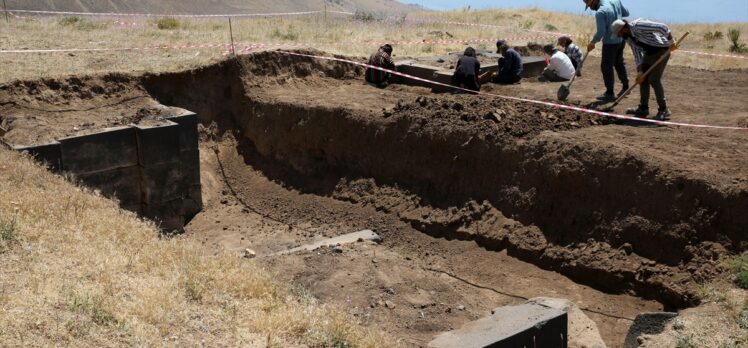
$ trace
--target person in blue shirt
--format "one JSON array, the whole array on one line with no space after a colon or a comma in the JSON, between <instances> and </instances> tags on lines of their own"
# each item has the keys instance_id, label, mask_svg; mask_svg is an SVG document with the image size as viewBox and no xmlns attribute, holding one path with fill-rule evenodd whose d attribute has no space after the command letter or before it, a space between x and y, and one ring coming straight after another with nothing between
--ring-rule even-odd
<instances>
[{"instance_id":1,"label":"person in blue shirt","mask_svg":"<svg viewBox=\"0 0 748 348\"><path fill-rule=\"evenodd\" d=\"M624 52L625 44L622 38L613 35L610 28L615 21L629 16L629 12L627 8L623 6L620 0L583 0L587 7L595 11L597 30L587 47L588 51L593 50L598 42L603 41L601 69L603 76L605 87L605 93L597 98L599 101L608 102L616 100L616 95L614 90L615 84L615 79L614 72L617 73L622 85L622 90L619 95L628 89L629 85L629 81L624 60Z\"/></svg>"},{"instance_id":2,"label":"person in blue shirt","mask_svg":"<svg viewBox=\"0 0 748 348\"><path fill-rule=\"evenodd\" d=\"M499 72L492 78L493 82L500 84L513 84L518 83L522 79L523 65L520 54L515 50L509 47L505 40L500 40L496 42L497 52L503 56L499 60Z\"/></svg>"}]
</instances>

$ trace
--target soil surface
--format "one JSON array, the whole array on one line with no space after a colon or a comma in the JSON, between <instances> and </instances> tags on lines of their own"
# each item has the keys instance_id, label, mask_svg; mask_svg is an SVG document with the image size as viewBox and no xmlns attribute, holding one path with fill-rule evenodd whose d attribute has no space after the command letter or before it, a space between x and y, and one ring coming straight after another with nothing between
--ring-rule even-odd
<instances>
[{"instance_id":1,"label":"soil surface","mask_svg":"<svg viewBox=\"0 0 748 348\"><path fill-rule=\"evenodd\" d=\"M131 118L158 114L162 104L197 112L203 128L201 142L202 185L206 209L189 224L186 233L214 247L236 251L238 256L246 247L260 254L259 261L326 301L345 306L365 323L376 323L415 346L426 344L433 335L488 314L492 307L523 302L527 297L561 297L574 301L597 323L610 346L621 346L631 319L639 312L696 306L695 286L720 276L722 257L748 249L748 134L745 131L619 125L587 114L484 96L432 94L430 89L396 84L379 90L362 82L363 69L333 62L262 52L191 71L128 78L118 75L63 81L18 82L0 87L0 116L7 129L6 140L37 142L70 134L71 127L99 127L131 122ZM743 71L710 72L671 66L664 77L674 121L748 127L748 73ZM330 249L272 258L265 255L331 236L372 228L384 238L383 244L359 243L334 250ZM560 84L528 81L510 87L486 84L483 89L496 94L552 101ZM594 58L573 87L570 104L587 105L599 94L602 81ZM75 105L76 110L46 111L35 114L24 109L60 110L64 103ZM636 105L636 91L618 109Z\"/></svg>"}]
</instances>

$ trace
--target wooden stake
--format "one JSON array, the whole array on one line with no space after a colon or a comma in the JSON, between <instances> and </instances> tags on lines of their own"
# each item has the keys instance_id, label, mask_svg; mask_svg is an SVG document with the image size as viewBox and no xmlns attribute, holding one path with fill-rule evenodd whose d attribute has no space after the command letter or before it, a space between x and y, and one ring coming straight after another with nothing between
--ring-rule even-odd
<instances>
[{"instance_id":1,"label":"wooden stake","mask_svg":"<svg viewBox=\"0 0 748 348\"><path fill-rule=\"evenodd\" d=\"M236 55L235 51L235 47L233 35L233 30L232 26L231 17L229 17L230 36L231 42L231 51L232 55Z\"/></svg>"},{"instance_id":2,"label":"wooden stake","mask_svg":"<svg viewBox=\"0 0 748 348\"><path fill-rule=\"evenodd\" d=\"M6 23L9 23L9 17L7 7L6 0L3 0L3 5L6 21Z\"/></svg>"}]
</instances>

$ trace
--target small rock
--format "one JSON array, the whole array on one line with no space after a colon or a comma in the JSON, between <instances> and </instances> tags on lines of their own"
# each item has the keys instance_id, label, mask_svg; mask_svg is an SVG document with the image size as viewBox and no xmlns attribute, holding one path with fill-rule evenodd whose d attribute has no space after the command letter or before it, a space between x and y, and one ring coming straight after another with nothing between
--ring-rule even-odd
<instances>
[{"instance_id":1,"label":"small rock","mask_svg":"<svg viewBox=\"0 0 748 348\"><path fill-rule=\"evenodd\" d=\"M425 97L423 96L421 96L417 98L416 101L420 106L424 107L428 105L428 99Z\"/></svg>"},{"instance_id":2,"label":"small rock","mask_svg":"<svg viewBox=\"0 0 748 348\"><path fill-rule=\"evenodd\" d=\"M256 257L257 256L255 251L251 249L245 249L244 252L243 257L251 259Z\"/></svg>"},{"instance_id":3,"label":"small rock","mask_svg":"<svg viewBox=\"0 0 748 348\"><path fill-rule=\"evenodd\" d=\"M444 311L447 313L451 313L452 311L452 309L450 308L448 308Z\"/></svg>"},{"instance_id":4,"label":"small rock","mask_svg":"<svg viewBox=\"0 0 748 348\"><path fill-rule=\"evenodd\" d=\"M338 246L333 247L332 251L336 253L343 253L343 249L342 247L338 245Z\"/></svg>"},{"instance_id":5,"label":"small rock","mask_svg":"<svg viewBox=\"0 0 748 348\"><path fill-rule=\"evenodd\" d=\"M457 310L464 311L466 307L463 305L459 305L458 308L459 309Z\"/></svg>"},{"instance_id":6,"label":"small rock","mask_svg":"<svg viewBox=\"0 0 748 348\"><path fill-rule=\"evenodd\" d=\"M499 123L502 119L502 117L498 114L495 112L488 112L485 116L484 114L484 119L494 121L495 123Z\"/></svg>"},{"instance_id":7,"label":"small rock","mask_svg":"<svg viewBox=\"0 0 748 348\"><path fill-rule=\"evenodd\" d=\"M396 293L394 288L389 288L387 289L387 293L389 293L391 295L395 295L395 293Z\"/></svg>"},{"instance_id":8,"label":"small rock","mask_svg":"<svg viewBox=\"0 0 748 348\"><path fill-rule=\"evenodd\" d=\"M372 263L376 264L377 263L378 263L377 259L372 259Z\"/></svg>"},{"instance_id":9,"label":"small rock","mask_svg":"<svg viewBox=\"0 0 748 348\"><path fill-rule=\"evenodd\" d=\"M393 302L389 301L385 301L384 303L386 308L394 309L396 306Z\"/></svg>"},{"instance_id":10,"label":"small rock","mask_svg":"<svg viewBox=\"0 0 748 348\"><path fill-rule=\"evenodd\" d=\"M629 255L632 253L633 249L632 245L629 243L625 243L619 248L622 250L628 255Z\"/></svg>"}]
</instances>

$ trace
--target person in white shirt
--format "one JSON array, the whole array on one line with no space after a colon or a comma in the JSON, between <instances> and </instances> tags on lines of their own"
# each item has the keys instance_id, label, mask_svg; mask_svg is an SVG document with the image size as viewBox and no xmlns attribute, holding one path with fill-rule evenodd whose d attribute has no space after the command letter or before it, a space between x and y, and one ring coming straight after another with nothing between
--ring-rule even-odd
<instances>
[{"instance_id":1,"label":"person in white shirt","mask_svg":"<svg viewBox=\"0 0 748 348\"><path fill-rule=\"evenodd\" d=\"M576 71L570 58L564 53L556 49L555 45L544 45L544 51L550 58L550 62L543 72L541 79L541 81L557 82L568 81L575 75Z\"/></svg>"}]
</instances>

